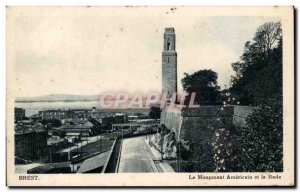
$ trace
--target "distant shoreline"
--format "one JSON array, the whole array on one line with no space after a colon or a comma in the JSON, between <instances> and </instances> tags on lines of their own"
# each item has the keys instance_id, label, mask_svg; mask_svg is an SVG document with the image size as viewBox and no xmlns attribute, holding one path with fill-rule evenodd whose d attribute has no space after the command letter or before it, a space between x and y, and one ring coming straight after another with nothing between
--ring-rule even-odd
<instances>
[{"instance_id":1,"label":"distant shoreline","mask_svg":"<svg viewBox=\"0 0 300 192\"><path fill-rule=\"evenodd\" d=\"M100 101L97 99L92 99L88 100L85 99L81 100L15 100L15 103L28 103L43 102L50 102L48 103L52 102L50 103L55 102L68 102L66 103L73 102L89 102ZM105 99L105 101L115 101L115 99ZM141 100L144 101L146 101L146 99Z\"/></svg>"},{"instance_id":2,"label":"distant shoreline","mask_svg":"<svg viewBox=\"0 0 300 192\"><path fill-rule=\"evenodd\" d=\"M32 100L29 101L25 100L27 101L23 100L15 100L16 103L27 103L42 102L84 102L99 101L97 100L55 100L51 101L51 100L42 101Z\"/></svg>"}]
</instances>

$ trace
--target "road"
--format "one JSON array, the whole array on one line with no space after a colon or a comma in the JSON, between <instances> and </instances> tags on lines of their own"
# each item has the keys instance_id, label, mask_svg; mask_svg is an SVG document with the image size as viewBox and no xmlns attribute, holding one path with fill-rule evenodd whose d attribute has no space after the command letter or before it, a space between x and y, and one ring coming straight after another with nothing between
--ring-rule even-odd
<instances>
[{"instance_id":1,"label":"road","mask_svg":"<svg viewBox=\"0 0 300 192\"><path fill-rule=\"evenodd\" d=\"M145 136L140 136L142 137L136 137L124 139L122 144L122 148L119 165L118 170L119 173L129 173L144 172L142 173L149 172L158 172L158 171L150 155L150 151L149 147L146 143L145 140Z\"/></svg>"}]
</instances>

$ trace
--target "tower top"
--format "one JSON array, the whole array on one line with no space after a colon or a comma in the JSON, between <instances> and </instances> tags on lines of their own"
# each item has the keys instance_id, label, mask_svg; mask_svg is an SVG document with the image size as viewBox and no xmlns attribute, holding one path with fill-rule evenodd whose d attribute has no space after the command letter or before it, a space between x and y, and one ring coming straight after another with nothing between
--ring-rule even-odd
<instances>
[{"instance_id":1,"label":"tower top","mask_svg":"<svg viewBox=\"0 0 300 192\"><path fill-rule=\"evenodd\" d=\"M167 27L166 29L165 27L164 38L164 52L168 52L172 52L172 53L176 51L175 48L176 40L175 29L172 27ZM166 53L162 53L164 54Z\"/></svg>"},{"instance_id":2,"label":"tower top","mask_svg":"<svg viewBox=\"0 0 300 192\"><path fill-rule=\"evenodd\" d=\"M174 34L175 33L175 29L172 27L167 27L169 28L165 28L165 33L169 33Z\"/></svg>"}]
</instances>

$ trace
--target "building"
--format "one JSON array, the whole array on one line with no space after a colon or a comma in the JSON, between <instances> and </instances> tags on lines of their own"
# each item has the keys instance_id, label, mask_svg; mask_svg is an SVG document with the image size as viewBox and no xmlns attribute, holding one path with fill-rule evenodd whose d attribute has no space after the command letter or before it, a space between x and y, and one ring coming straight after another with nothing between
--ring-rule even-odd
<instances>
[{"instance_id":1,"label":"building","mask_svg":"<svg viewBox=\"0 0 300 192\"><path fill-rule=\"evenodd\" d=\"M122 113L116 113L113 115L114 119L114 123L123 123L127 122L128 118L126 114Z\"/></svg>"},{"instance_id":2,"label":"building","mask_svg":"<svg viewBox=\"0 0 300 192\"><path fill-rule=\"evenodd\" d=\"M66 173L71 173L71 169L70 164L69 162L63 162L59 163L50 163L39 166L28 170L27 173L28 174L49 174Z\"/></svg>"},{"instance_id":3,"label":"building","mask_svg":"<svg viewBox=\"0 0 300 192\"><path fill-rule=\"evenodd\" d=\"M134 121L138 119L138 116L136 115L130 115L129 117L128 115L128 120L129 122Z\"/></svg>"},{"instance_id":4,"label":"building","mask_svg":"<svg viewBox=\"0 0 300 192\"><path fill-rule=\"evenodd\" d=\"M56 152L61 149L68 147L69 143L68 144L68 139L62 138L61 138L58 136L52 136L47 139L47 145L48 149L49 159L50 163L52 161L51 156L51 154Z\"/></svg>"},{"instance_id":5,"label":"building","mask_svg":"<svg viewBox=\"0 0 300 192\"><path fill-rule=\"evenodd\" d=\"M101 125L101 130L103 131L107 131L112 129L112 124L119 123L126 123L128 120L128 118L126 114L124 113L113 113L111 114L107 114L103 115L99 118L97 120Z\"/></svg>"},{"instance_id":6,"label":"building","mask_svg":"<svg viewBox=\"0 0 300 192\"><path fill-rule=\"evenodd\" d=\"M76 120L87 120L89 116L89 111L91 110L81 109L73 109L72 112L73 113L72 118Z\"/></svg>"},{"instance_id":7,"label":"building","mask_svg":"<svg viewBox=\"0 0 300 192\"><path fill-rule=\"evenodd\" d=\"M21 120L15 123L15 125L14 130L15 128L15 132L19 133L23 133L27 131L33 131L32 127L34 126L34 122L27 120L22 120L21 122Z\"/></svg>"},{"instance_id":8,"label":"building","mask_svg":"<svg viewBox=\"0 0 300 192\"><path fill-rule=\"evenodd\" d=\"M39 111L39 116L40 116L42 120L47 120L56 119L60 120L70 118L74 117L73 116L73 111L69 110L47 110L45 111Z\"/></svg>"},{"instance_id":9,"label":"building","mask_svg":"<svg viewBox=\"0 0 300 192\"><path fill-rule=\"evenodd\" d=\"M25 109L21 108L14 108L14 111L15 121L19 121L24 119L25 117Z\"/></svg>"},{"instance_id":10,"label":"building","mask_svg":"<svg viewBox=\"0 0 300 192\"><path fill-rule=\"evenodd\" d=\"M47 137L48 135L46 130L38 130L36 131L30 131L16 132L14 136L15 138L15 157L21 159L25 161L35 161L40 160L46 155L47 149Z\"/></svg>"},{"instance_id":11,"label":"building","mask_svg":"<svg viewBox=\"0 0 300 192\"><path fill-rule=\"evenodd\" d=\"M177 60L176 43L176 39L175 32L174 28L165 28L164 37L164 48L162 54L162 91L163 93L167 93L167 98L171 98L173 93L177 93Z\"/></svg>"},{"instance_id":12,"label":"building","mask_svg":"<svg viewBox=\"0 0 300 192\"><path fill-rule=\"evenodd\" d=\"M80 141L81 139L81 133L68 132L67 134L66 132L66 137L68 142L71 143L76 143Z\"/></svg>"},{"instance_id":13,"label":"building","mask_svg":"<svg viewBox=\"0 0 300 192\"><path fill-rule=\"evenodd\" d=\"M97 130L94 129L96 128L92 125L86 124L80 124L76 125L72 124L73 125L63 125L61 128L67 133L65 134L76 133L80 133L82 137L86 137L91 136L95 134Z\"/></svg>"}]
</instances>

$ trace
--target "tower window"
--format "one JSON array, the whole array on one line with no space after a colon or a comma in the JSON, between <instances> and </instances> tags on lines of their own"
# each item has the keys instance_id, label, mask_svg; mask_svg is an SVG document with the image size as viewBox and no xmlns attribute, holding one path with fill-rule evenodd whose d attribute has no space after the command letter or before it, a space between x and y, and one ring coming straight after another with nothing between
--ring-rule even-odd
<instances>
[{"instance_id":1,"label":"tower window","mask_svg":"<svg viewBox=\"0 0 300 192\"><path fill-rule=\"evenodd\" d=\"M169 57L167 57L167 63L169 63Z\"/></svg>"},{"instance_id":2,"label":"tower window","mask_svg":"<svg viewBox=\"0 0 300 192\"><path fill-rule=\"evenodd\" d=\"M168 40L167 45L167 49L169 52L170 48L170 42Z\"/></svg>"}]
</instances>

